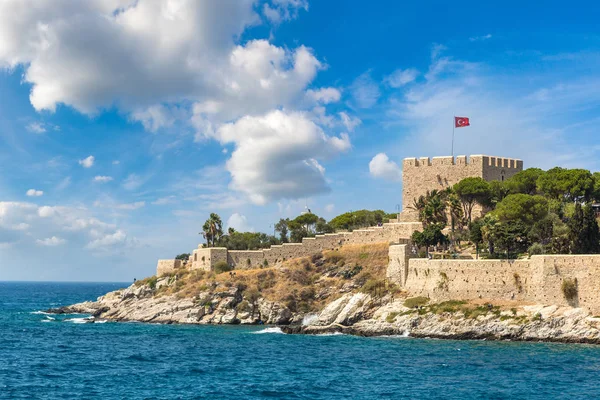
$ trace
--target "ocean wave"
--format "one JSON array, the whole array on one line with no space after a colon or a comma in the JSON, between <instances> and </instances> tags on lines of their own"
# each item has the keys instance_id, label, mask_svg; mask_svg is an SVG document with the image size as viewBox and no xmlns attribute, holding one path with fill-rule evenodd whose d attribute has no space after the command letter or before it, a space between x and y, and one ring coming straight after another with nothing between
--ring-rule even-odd
<instances>
[{"instance_id":1,"label":"ocean wave","mask_svg":"<svg viewBox=\"0 0 600 400\"><path fill-rule=\"evenodd\" d=\"M50 315L52 314L44 311L32 311L34 312L30 312L30 314L43 315Z\"/></svg>"},{"instance_id":2,"label":"ocean wave","mask_svg":"<svg viewBox=\"0 0 600 400\"><path fill-rule=\"evenodd\" d=\"M45 316L46 320L49 321L53 321L56 319L54 318L49 316Z\"/></svg>"},{"instance_id":3,"label":"ocean wave","mask_svg":"<svg viewBox=\"0 0 600 400\"><path fill-rule=\"evenodd\" d=\"M269 334L267 333L274 334L283 334L283 332L280 328L276 327L268 327L270 328L266 328L259 331L251 332L254 334Z\"/></svg>"},{"instance_id":4,"label":"ocean wave","mask_svg":"<svg viewBox=\"0 0 600 400\"><path fill-rule=\"evenodd\" d=\"M304 316L302 321L302 325L305 326L311 325L318 320L318 315L316 314L309 314Z\"/></svg>"},{"instance_id":5,"label":"ocean wave","mask_svg":"<svg viewBox=\"0 0 600 400\"><path fill-rule=\"evenodd\" d=\"M64 322L70 322L78 324L80 324L94 322L93 319L88 318L90 317L86 317L84 318L73 318L65 319Z\"/></svg>"},{"instance_id":6,"label":"ocean wave","mask_svg":"<svg viewBox=\"0 0 600 400\"><path fill-rule=\"evenodd\" d=\"M334 336L345 335L344 333L340 332L332 332L328 333L317 334L314 336Z\"/></svg>"}]
</instances>

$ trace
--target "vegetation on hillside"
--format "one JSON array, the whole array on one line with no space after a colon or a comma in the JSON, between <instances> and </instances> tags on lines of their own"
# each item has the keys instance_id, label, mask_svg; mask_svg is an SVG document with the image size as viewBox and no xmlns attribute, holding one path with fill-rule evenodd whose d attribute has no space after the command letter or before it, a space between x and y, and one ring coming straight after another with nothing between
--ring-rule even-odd
<instances>
[{"instance_id":1,"label":"vegetation on hillside","mask_svg":"<svg viewBox=\"0 0 600 400\"><path fill-rule=\"evenodd\" d=\"M335 217L328 222L323 218L311 212L303 213L293 219L280 219L274 226L274 235L257 232L239 232L232 228L228 229L226 234L223 230L223 224L219 215L212 212L204 224L201 233L205 239L207 247L225 247L231 250L255 250L269 247L273 245L291 242L301 242L304 237L313 237L318 234L332 233L339 231L346 231L373 226L386 222L390 219L396 218L397 214L390 214L380 210L371 211L367 210L361 210L344 213Z\"/></svg>"},{"instance_id":2,"label":"vegetation on hillside","mask_svg":"<svg viewBox=\"0 0 600 400\"><path fill-rule=\"evenodd\" d=\"M378 298L398 290L395 286L386 282L385 273L388 262L388 243L364 245L348 245L334 251L326 251L307 257L289 260L277 267L266 267L254 269L241 269L232 274L225 268L220 268L216 272L182 269L163 276L175 281L175 284L162 286L157 289L156 296L170 295L174 294L182 298L194 298L199 302L203 293L233 286L242 287L243 297L252 302L260 298L281 303L294 312L310 312L320 310L325 304L338 298L342 293L362 291ZM137 286L145 284L156 285L157 277L153 277L136 282Z\"/></svg>"},{"instance_id":3,"label":"vegetation on hillside","mask_svg":"<svg viewBox=\"0 0 600 400\"><path fill-rule=\"evenodd\" d=\"M423 232L415 232L412 239L417 245L427 248L431 246L443 246L458 247L461 241L470 241L478 251L482 249L486 257L516 257L520 254L569 254L600 253L600 230L592 203L600 200L600 174L581 169L565 169L557 167L546 171L535 168L524 170L503 182L497 181L487 182L480 178L466 178L446 190L429 192L415 200L413 205L423 225ZM476 205L487 212L484 217L472 215Z\"/></svg>"}]
</instances>

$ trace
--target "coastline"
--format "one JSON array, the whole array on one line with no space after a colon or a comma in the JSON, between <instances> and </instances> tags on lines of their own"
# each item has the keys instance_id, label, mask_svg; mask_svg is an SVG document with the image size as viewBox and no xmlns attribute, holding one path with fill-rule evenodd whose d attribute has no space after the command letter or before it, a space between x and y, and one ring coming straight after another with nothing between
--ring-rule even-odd
<instances>
[{"instance_id":1,"label":"coastline","mask_svg":"<svg viewBox=\"0 0 600 400\"><path fill-rule=\"evenodd\" d=\"M592 316L586 309L533 304L527 305L508 304L494 305L484 302L473 304L462 301L451 301L410 308L405 306L406 299L387 296L376 298L364 293L347 293L329 303L318 313L291 312L284 305L261 298L256 300L252 311L241 307L246 300L240 287L232 286L226 291L215 291L204 293L202 305L197 299L172 296L154 297L155 290L145 285L132 287L108 293L95 300L45 311L51 313L82 313L92 315L88 322L113 321L132 321L145 323L219 325L253 325L278 326L285 334L324 334L339 333L368 337L396 335L417 338L464 340L484 340L600 344L600 318Z\"/></svg>"}]
</instances>

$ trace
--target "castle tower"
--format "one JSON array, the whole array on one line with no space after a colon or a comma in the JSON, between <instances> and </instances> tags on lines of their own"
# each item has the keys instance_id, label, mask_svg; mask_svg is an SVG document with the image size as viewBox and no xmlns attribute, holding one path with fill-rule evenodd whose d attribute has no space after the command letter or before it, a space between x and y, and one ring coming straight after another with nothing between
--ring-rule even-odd
<instances>
[{"instance_id":1,"label":"castle tower","mask_svg":"<svg viewBox=\"0 0 600 400\"><path fill-rule=\"evenodd\" d=\"M455 158L450 156L438 157L404 158L403 163L403 210L400 216L400 221L409 222L418 220L416 211L411 208L415 199L429 191L436 189L441 190L454 185L461 180L468 177L480 177L487 181L497 180L504 181L523 169L523 160L481 155L472 155L468 156L459 156Z\"/></svg>"}]
</instances>

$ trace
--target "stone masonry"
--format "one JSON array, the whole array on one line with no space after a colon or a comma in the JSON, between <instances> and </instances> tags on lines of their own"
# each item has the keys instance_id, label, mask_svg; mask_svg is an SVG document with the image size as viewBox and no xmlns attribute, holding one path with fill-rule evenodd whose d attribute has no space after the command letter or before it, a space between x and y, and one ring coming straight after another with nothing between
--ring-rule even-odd
<instances>
[{"instance_id":1,"label":"stone masonry","mask_svg":"<svg viewBox=\"0 0 600 400\"><path fill-rule=\"evenodd\" d=\"M528 259L510 260L436 260L412 258L409 244L390 245L387 277L389 281L397 284L408 291L413 296L422 296L430 298L434 301L453 300L473 300L477 299L496 300L515 300L562 306L585 307L595 314L600 314L600 255L535 255ZM574 298L567 299L562 290L563 281L576 282L577 294Z\"/></svg>"},{"instance_id":2,"label":"stone masonry","mask_svg":"<svg viewBox=\"0 0 600 400\"><path fill-rule=\"evenodd\" d=\"M523 169L523 160L481 155L470 155L472 156L442 157L435 157L407 158L403 160L403 191L402 212L400 216L400 221L417 221L417 213L412 208L414 200L434 189L441 190L451 186L463 179L469 177L480 177L487 181L497 180L504 181Z\"/></svg>"}]
</instances>

